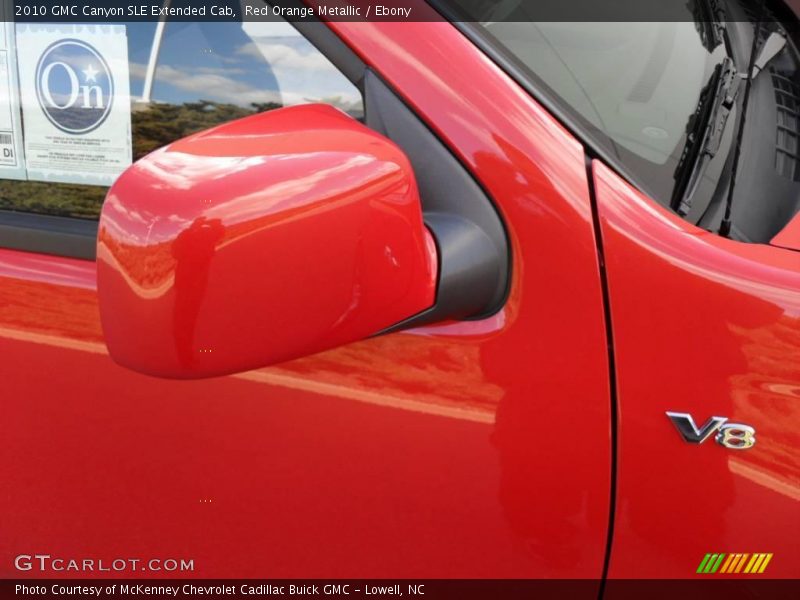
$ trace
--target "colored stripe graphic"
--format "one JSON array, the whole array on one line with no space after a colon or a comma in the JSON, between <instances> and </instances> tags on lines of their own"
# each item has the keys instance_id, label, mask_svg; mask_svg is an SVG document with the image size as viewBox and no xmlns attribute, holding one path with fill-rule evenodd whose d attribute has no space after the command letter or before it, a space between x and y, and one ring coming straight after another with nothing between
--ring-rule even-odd
<instances>
[{"instance_id":1,"label":"colored stripe graphic","mask_svg":"<svg viewBox=\"0 0 800 600\"><path fill-rule=\"evenodd\" d=\"M721 553L717 559L711 567L709 572L713 574L714 572L715 574L717 570L725 555L724 553Z\"/></svg>"},{"instance_id":2,"label":"colored stripe graphic","mask_svg":"<svg viewBox=\"0 0 800 600\"><path fill-rule=\"evenodd\" d=\"M741 553L737 553L734 560L731 565L728 571L728 573L735 573L737 568L741 562L743 558L743 556Z\"/></svg>"},{"instance_id":3,"label":"colored stripe graphic","mask_svg":"<svg viewBox=\"0 0 800 600\"><path fill-rule=\"evenodd\" d=\"M758 571L759 574L764 572L773 555L773 553L767 553L763 561L760 566L759 570Z\"/></svg>"},{"instance_id":4,"label":"colored stripe graphic","mask_svg":"<svg viewBox=\"0 0 800 600\"><path fill-rule=\"evenodd\" d=\"M708 562L712 554L708 553L707 553L701 562L697 569L696 573L700 573L704 572L704 568Z\"/></svg>"},{"instance_id":5,"label":"colored stripe graphic","mask_svg":"<svg viewBox=\"0 0 800 600\"><path fill-rule=\"evenodd\" d=\"M755 564L761 560L762 554L754 553L751 558L744 570L744 573L752 573L751 569L753 569Z\"/></svg>"},{"instance_id":6,"label":"colored stripe graphic","mask_svg":"<svg viewBox=\"0 0 800 600\"><path fill-rule=\"evenodd\" d=\"M720 573L727 573L730 566L735 556L734 554L729 554L727 559L723 565L720 571Z\"/></svg>"},{"instance_id":7,"label":"colored stripe graphic","mask_svg":"<svg viewBox=\"0 0 800 600\"><path fill-rule=\"evenodd\" d=\"M736 568L735 573L739 573L742 569L747 559L750 555L747 553L745 553L737 564Z\"/></svg>"},{"instance_id":8,"label":"colored stripe graphic","mask_svg":"<svg viewBox=\"0 0 800 600\"><path fill-rule=\"evenodd\" d=\"M751 569L751 573L758 573L761 566L763 562L767 555L763 553L759 555L757 560Z\"/></svg>"},{"instance_id":9,"label":"colored stripe graphic","mask_svg":"<svg viewBox=\"0 0 800 600\"><path fill-rule=\"evenodd\" d=\"M727 573L733 573L737 565L741 558L741 553L735 553L731 555L732 559L730 563L724 572Z\"/></svg>"},{"instance_id":10,"label":"colored stripe graphic","mask_svg":"<svg viewBox=\"0 0 800 600\"><path fill-rule=\"evenodd\" d=\"M750 561L744 569L744 573L758 573L758 569L761 565L761 561L763 561L766 554L754 554Z\"/></svg>"},{"instance_id":11,"label":"colored stripe graphic","mask_svg":"<svg viewBox=\"0 0 800 600\"><path fill-rule=\"evenodd\" d=\"M722 553L719 554L711 553L706 554L696 572L701 573L713 574L717 572L724 574L732 574L736 573L749 574L760 574L764 572L773 555L772 553L732 553L728 554Z\"/></svg>"},{"instance_id":12,"label":"colored stripe graphic","mask_svg":"<svg viewBox=\"0 0 800 600\"><path fill-rule=\"evenodd\" d=\"M710 557L703 570L703 573L710 573L711 569L718 557L718 554L714 553Z\"/></svg>"}]
</instances>

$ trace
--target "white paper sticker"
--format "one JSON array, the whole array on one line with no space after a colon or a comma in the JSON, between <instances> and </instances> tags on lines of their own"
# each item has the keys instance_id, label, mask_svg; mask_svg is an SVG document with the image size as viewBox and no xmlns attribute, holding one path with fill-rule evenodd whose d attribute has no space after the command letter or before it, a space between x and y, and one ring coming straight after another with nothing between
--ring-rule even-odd
<instances>
[{"instance_id":1,"label":"white paper sticker","mask_svg":"<svg viewBox=\"0 0 800 600\"><path fill-rule=\"evenodd\" d=\"M26 174L20 124L20 112L13 31L14 23L6 22L0 22L0 179L26 179Z\"/></svg>"},{"instance_id":2,"label":"white paper sticker","mask_svg":"<svg viewBox=\"0 0 800 600\"><path fill-rule=\"evenodd\" d=\"M109 186L132 161L130 100L126 29L124 25L49 25L17 24L16 37L23 121L24 146L28 179L42 181L102 185Z\"/></svg>"}]
</instances>

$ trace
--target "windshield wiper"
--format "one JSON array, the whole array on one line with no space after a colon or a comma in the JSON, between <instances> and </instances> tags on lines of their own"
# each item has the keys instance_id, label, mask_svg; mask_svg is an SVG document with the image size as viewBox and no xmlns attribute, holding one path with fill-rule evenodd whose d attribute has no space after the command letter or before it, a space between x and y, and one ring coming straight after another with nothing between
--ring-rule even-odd
<instances>
[{"instance_id":1,"label":"windshield wiper","mask_svg":"<svg viewBox=\"0 0 800 600\"><path fill-rule=\"evenodd\" d=\"M711 53L720 44L725 42L726 29L724 5L718 0L697 0L689 5L694 15L695 23L699 26L698 30L701 31L701 42L706 49Z\"/></svg>"},{"instance_id":2,"label":"windshield wiper","mask_svg":"<svg viewBox=\"0 0 800 600\"><path fill-rule=\"evenodd\" d=\"M732 226L732 208L739 161L744 133L748 102L753 81L756 76L761 73L768 62L781 53L786 44L786 38L780 34L772 34L767 38L757 55L758 42L766 13L765 2L761 0L759 4L753 36L747 73L748 75L742 105L742 111L735 140L734 153L729 186L725 202L725 208L718 232L721 237L730 237Z\"/></svg>"},{"instance_id":3,"label":"windshield wiper","mask_svg":"<svg viewBox=\"0 0 800 600\"><path fill-rule=\"evenodd\" d=\"M692 198L702 175L710 159L714 157L719 149L727 120L734 105L741 78L731 58L727 57L716 66L707 84L701 92L697 107L687 123L686 134L686 142L674 174L676 182L670 205L681 216L687 215L692 207Z\"/></svg>"}]
</instances>

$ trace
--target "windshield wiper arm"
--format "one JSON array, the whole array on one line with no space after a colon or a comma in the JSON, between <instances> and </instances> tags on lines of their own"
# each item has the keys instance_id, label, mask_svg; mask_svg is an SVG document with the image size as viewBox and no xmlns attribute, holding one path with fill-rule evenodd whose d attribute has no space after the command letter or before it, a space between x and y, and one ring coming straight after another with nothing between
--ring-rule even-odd
<instances>
[{"instance_id":1,"label":"windshield wiper arm","mask_svg":"<svg viewBox=\"0 0 800 600\"><path fill-rule=\"evenodd\" d=\"M774 54L770 51L771 56L764 54L765 45L756 57L756 52L766 10L764 0L760 0L755 28L753 36L747 73L748 75L745 87L744 97L742 103L742 113L740 118L736 135L733 159L730 180L725 202L725 208L718 232L721 237L730 237L732 226L732 209L736 179L744 134L748 103L753 80L770 59L779 53L783 46ZM767 56L761 63L761 69L755 73L755 67L762 55Z\"/></svg>"},{"instance_id":2,"label":"windshield wiper arm","mask_svg":"<svg viewBox=\"0 0 800 600\"><path fill-rule=\"evenodd\" d=\"M676 183L670 205L680 216L688 215L692 205L692 197L708 162L719 149L727 120L734 105L741 78L731 58L727 57L716 66L707 84L701 92L697 107L688 122L686 131L687 139L674 174Z\"/></svg>"},{"instance_id":3,"label":"windshield wiper arm","mask_svg":"<svg viewBox=\"0 0 800 600\"><path fill-rule=\"evenodd\" d=\"M703 38L703 44L711 53L720 43L725 43L726 31L725 7L717 0L699 0L694 4L695 22L701 24L705 30L706 34Z\"/></svg>"}]
</instances>

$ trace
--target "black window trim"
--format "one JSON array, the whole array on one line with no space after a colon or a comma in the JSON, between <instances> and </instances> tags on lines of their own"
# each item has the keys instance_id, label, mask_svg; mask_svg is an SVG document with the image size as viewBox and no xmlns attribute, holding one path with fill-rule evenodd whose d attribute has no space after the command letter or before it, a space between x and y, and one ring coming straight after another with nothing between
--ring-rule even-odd
<instances>
[{"instance_id":1,"label":"black window trim","mask_svg":"<svg viewBox=\"0 0 800 600\"><path fill-rule=\"evenodd\" d=\"M361 60L355 52L326 24L314 19L291 24L360 90L364 104L366 125L397 143L406 152L415 168L422 197L423 213L426 224L436 237L440 255L440 278L436 304L430 309L381 333L431 322L443 315L469 314L466 320L481 319L492 315L504 305L510 292L512 261L507 229L502 215L496 203L471 171L413 109L402 96ZM483 232L497 250L496 260L488 270L500 274L496 282L482 274L476 263L465 264L457 259L469 241L460 237L462 229L449 226L458 221L471 224L471 228ZM459 307L463 289L472 289L474 298L492 298L478 315L473 308ZM419 167L419 160L438 165L436 178ZM269 0L271 4L302 6L301 0ZM487 256L492 253L468 245L474 252L464 256ZM455 198L442 190L448 187L465 192ZM446 267L441 260L443 256L449 256ZM390 114L381 115L381 108L385 108ZM394 127L388 125L388 120L394 120ZM465 277L451 276L460 272ZM466 189L460 186L468 180Z\"/></svg>"},{"instance_id":2,"label":"black window trim","mask_svg":"<svg viewBox=\"0 0 800 600\"><path fill-rule=\"evenodd\" d=\"M94 260L96 255L96 239L99 221L19 211L0 210L0 247L7 249L18 250L89 260Z\"/></svg>"}]
</instances>

